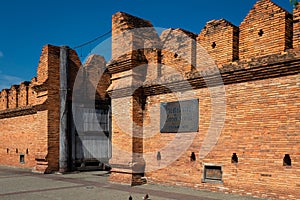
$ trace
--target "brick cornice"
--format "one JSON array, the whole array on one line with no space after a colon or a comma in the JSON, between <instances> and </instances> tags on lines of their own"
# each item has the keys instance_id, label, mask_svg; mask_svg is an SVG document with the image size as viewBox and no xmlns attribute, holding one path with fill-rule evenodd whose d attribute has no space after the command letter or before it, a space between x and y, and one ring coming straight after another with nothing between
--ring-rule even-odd
<instances>
[{"instance_id":1,"label":"brick cornice","mask_svg":"<svg viewBox=\"0 0 300 200\"><path fill-rule=\"evenodd\" d=\"M220 73L212 73L212 71L202 72L193 72L186 75L186 79L176 80L171 81L173 82L161 82L157 80L147 83L144 87L144 94L148 96L174 92L184 91L192 89L196 89L208 87L212 87L220 85L226 85L259 80L271 78L281 77L291 75L300 74L300 60L299 58L295 60L284 61L286 62L273 63L268 65L260 64L262 65L246 66L236 66L230 69L220 69Z\"/></svg>"},{"instance_id":2,"label":"brick cornice","mask_svg":"<svg viewBox=\"0 0 300 200\"><path fill-rule=\"evenodd\" d=\"M6 118L10 118L15 117L28 115L35 114L39 111L47 110L46 109L46 105L42 104L40 105L30 106L22 107L0 111L0 119Z\"/></svg>"},{"instance_id":3,"label":"brick cornice","mask_svg":"<svg viewBox=\"0 0 300 200\"><path fill-rule=\"evenodd\" d=\"M33 87L32 88L37 92L47 91L48 89L48 84L49 86L48 81L49 83L48 78L44 83L37 85L33 85Z\"/></svg>"},{"instance_id":4,"label":"brick cornice","mask_svg":"<svg viewBox=\"0 0 300 200\"><path fill-rule=\"evenodd\" d=\"M109 72L113 74L129 70L134 68L134 67L142 65L147 63L147 61L146 60L132 59L126 59L128 60L116 61L114 62L109 64L108 66Z\"/></svg>"},{"instance_id":5,"label":"brick cornice","mask_svg":"<svg viewBox=\"0 0 300 200\"><path fill-rule=\"evenodd\" d=\"M300 52L298 51L291 50L281 54L276 54L253 59L236 62L224 65L217 70L213 69L204 71L194 71L186 73L184 76L171 76L159 78L154 80L146 81L143 86L144 94L148 96L156 95L174 92L184 91L208 87L212 87L224 84L225 85L260 80L298 74L300 73ZM138 88L134 86L109 91L111 98L117 98L130 96L134 93L133 88Z\"/></svg>"}]
</instances>

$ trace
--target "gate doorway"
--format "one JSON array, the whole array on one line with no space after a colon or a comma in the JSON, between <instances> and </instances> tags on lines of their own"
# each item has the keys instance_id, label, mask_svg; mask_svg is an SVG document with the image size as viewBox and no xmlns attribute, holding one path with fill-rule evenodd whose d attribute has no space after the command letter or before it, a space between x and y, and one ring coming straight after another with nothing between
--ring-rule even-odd
<instances>
[{"instance_id":1,"label":"gate doorway","mask_svg":"<svg viewBox=\"0 0 300 200\"><path fill-rule=\"evenodd\" d=\"M75 116L76 128L73 132L72 137L72 169L81 171L86 170L105 170L109 168L108 162L111 157L112 146L111 148L111 111L110 106L103 106L96 108L77 107Z\"/></svg>"}]
</instances>

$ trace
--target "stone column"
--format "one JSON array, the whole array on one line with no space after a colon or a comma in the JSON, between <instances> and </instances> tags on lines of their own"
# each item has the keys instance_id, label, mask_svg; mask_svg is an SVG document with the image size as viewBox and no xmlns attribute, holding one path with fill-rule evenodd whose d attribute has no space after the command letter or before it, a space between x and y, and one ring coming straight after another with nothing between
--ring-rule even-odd
<instances>
[{"instance_id":1,"label":"stone column","mask_svg":"<svg viewBox=\"0 0 300 200\"><path fill-rule=\"evenodd\" d=\"M60 48L60 130L59 161L59 171L62 172L68 171L69 144L68 141L69 140L68 135L68 101L67 97L68 93L68 47L64 46Z\"/></svg>"}]
</instances>

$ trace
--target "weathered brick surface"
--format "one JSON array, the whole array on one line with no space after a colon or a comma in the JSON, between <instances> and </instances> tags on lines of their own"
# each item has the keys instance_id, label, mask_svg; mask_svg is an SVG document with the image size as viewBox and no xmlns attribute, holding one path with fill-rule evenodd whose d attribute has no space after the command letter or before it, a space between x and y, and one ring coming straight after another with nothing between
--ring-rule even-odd
<instances>
[{"instance_id":1,"label":"weathered brick surface","mask_svg":"<svg viewBox=\"0 0 300 200\"><path fill-rule=\"evenodd\" d=\"M300 62L298 23L299 5L294 12L294 29L292 29L292 15L269 0L259 0L254 6L240 26L236 27L225 20L215 20L208 22L199 35L180 29L166 29L159 37L150 22L124 13L117 13L113 16L112 37L112 51L113 59L108 64L108 72L104 67L106 63L101 56L91 56L80 74L88 73L92 81L83 84L90 84L97 92L96 99L107 101L111 96L112 116L112 173L109 180L131 184L141 182L141 176L146 175L148 182L183 185L197 188L279 199L300 199L300 121L298 112L300 108L299 66ZM59 144L59 47L48 45L43 48L36 77L29 82L0 91L0 164L32 168L38 171L46 172L58 170ZM160 133L160 103L190 99L199 99L199 107L199 131L190 133ZM204 166L207 164L222 166L222 182L203 182ZM69 54L70 77L69 82L71 95L73 83L81 64L75 52L70 49ZM283 160L286 154L290 154L291 166L285 166ZM103 73L100 83L94 82L97 73ZM238 163L232 163L232 156L235 152L238 158ZM93 98L95 94L91 91L85 91L88 98ZM25 155L25 163L19 163L21 154ZM192 151L196 154L196 161L191 161ZM137 27L140 31L131 31Z\"/></svg>"},{"instance_id":2,"label":"weathered brick surface","mask_svg":"<svg viewBox=\"0 0 300 200\"><path fill-rule=\"evenodd\" d=\"M190 147L183 152L181 157L160 170L145 174L150 181L186 185L201 188L211 188L215 190L221 190L225 188L228 191L242 193L252 193L252 195L277 198L281 196L287 198L288 195L293 195L295 199L300 197L299 188L299 154L300 134L299 129L300 123L297 115L299 108L299 91L299 74L287 77L235 84L226 86L226 112L225 125L212 151L203 159L199 159L200 148L203 144L203 139L207 136L210 125L214 123L211 119L212 108L210 92L208 89L195 90L193 95L199 98L199 112L200 116L199 123L199 130ZM174 94L152 96L147 98L147 116L151 116L151 122L146 121L144 131L144 152L158 152L180 135L183 144L188 138L188 133L168 134L159 132L159 125L160 119L159 106L160 102L178 101L178 97ZM222 165L223 175L223 184L216 184L202 183L203 173L203 167L204 163L212 163L216 165ZM283 166L283 159L285 154L290 154L292 161L292 167ZM239 164L231 164L231 155L236 152L239 159ZM175 157L179 152L175 150L161 155L163 160L170 155ZM195 152L197 157L196 163L190 161L191 152ZM154 155L150 163L158 163ZM177 145L182 146L180 140Z\"/></svg>"},{"instance_id":3,"label":"weathered brick surface","mask_svg":"<svg viewBox=\"0 0 300 200\"><path fill-rule=\"evenodd\" d=\"M236 60L238 60L239 42L239 28L235 26L229 22L224 19L219 20L213 20L207 23L206 25L199 35L197 39L199 44L216 60L217 64L222 64Z\"/></svg>"},{"instance_id":4,"label":"weathered brick surface","mask_svg":"<svg viewBox=\"0 0 300 200\"><path fill-rule=\"evenodd\" d=\"M253 7L240 25L239 48L239 59L249 59L255 57L277 53L279 53L287 49L292 48L292 15L286 11L269 0L259 0Z\"/></svg>"},{"instance_id":5,"label":"weathered brick surface","mask_svg":"<svg viewBox=\"0 0 300 200\"><path fill-rule=\"evenodd\" d=\"M85 78L81 78L87 82L81 84L86 84L82 87L86 87L86 90L84 95L89 99L95 100L93 99L101 100L103 101L107 99L107 93L106 91L110 84L110 79L111 77L109 72L107 71L106 64L104 57L97 55L91 55L86 61L86 62L83 67L82 73L84 73Z\"/></svg>"},{"instance_id":6,"label":"weathered brick surface","mask_svg":"<svg viewBox=\"0 0 300 200\"><path fill-rule=\"evenodd\" d=\"M14 85L8 90L2 90L1 94L0 113L0 124L1 130L0 135L1 139L0 146L0 164L5 165L31 168L35 171L44 172L49 172L58 170L59 147L59 83L60 47L56 47L51 45L47 45L43 47L37 71L37 78L33 78L30 82L24 82L19 85ZM74 50L69 50L69 57L70 77L70 87L73 87L72 83L74 82L78 69L81 65L79 58ZM20 154L25 155L25 163L20 163Z\"/></svg>"},{"instance_id":7,"label":"weathered brick surface","mask_svg":"<svg viewBox=\"0 0 300 200\"><path fill-rule=\"evenodd\" d=\"M300 48L300 4L299 2L295 8L294 7L293 14L293 48L298 49Z\"/></svg>"},{"instance_id":8,"label":"weathered brick surface","mask_svg":"<svg viewBox=\"0 0 300 200\"><path fill-rule=\"evenodd\" d=\"M28 89L29 83L30 82L24 82L20 84L18 98L18 107L24 107L28 105L28 93L29 87Z\"/></svg>"},{"instance_id":9,"label":"weathered brick surface","mask_svg":"<svg viewBox=\"0 0 300 200\"><path fill-rule=\"evenodd\" d=\"M127 53L131 54L133 50L142 49L143 49L144 45L145 44L141 42L145 39L145 36L149 33L151 40L153 40L153 32L155 32L155 30L151 31L148 30L152 28L152 26L151 22L132 16L122 12L117 12L119 13L114 14L112 18L112 58L115 59ZM150 28L145 31L144 31L144 27ZM134 29L133 32L129 31L133 29ZM143 37L139 36L143 35Z\"/></svg>"},{"instance_id":10,"label":"weathered brick surface","mask_svg":"<svg viewBox=\"0 0 300 200\"><path fill-rule=\"evenodd\" d=\"M59 87L60 89L60 76L59 72L60 66L60 59L59 61L60 53L60 47L50 47L48 50L48 56L47 60L48 60L46 67L47 71L43 72L42 68L41 70L42 74L48 74L47 87L47 94L48 122L47 145L48 145L47 160L49 167L49 171L57 170L59 166L58 160L59 156L59 125L60 113L59 111L60 107L58 106L60 101L60 95L59 97L60 92ZM39 83L39 77L38 80Z\"/></svg>"},{"instance_id":11,"label":"weathered brick surface","mask_svg":"<svg viewBox=\"0 0 300 200\"><path fill-rule=\"evenodd\" d=\"M34 89L33 86L36 85L37 85L37 79L35 76L30 82L28 90L28 103L29 105L33 105L37 104L36 101L37 97L37 93Z\"/></svg>"},{"instance_id":12,"label":"weathered brick surface","mask_svg":"<svg viewBox=\"0 0 300 200\"><path fill-rule=\"evenodd\" d=\"M47 111L42 111L34 114L22 116L3 119L0 120L1 130L0 151L0 164L3 165L20 167L25 168L36 168L36 154L40 152L47 152ZM20 155L23 154L25 158L25 162L20 164Z\"/></svg>"},{"instance_id":13,"label":"weathered brick surface","mask_svg":"<svg viewBox=\"0 0 300 200\"><path fill-rule=\"evenodd\" d=\"M18 85L14 85L10 88L8 96L8 107L9 109L13 109L17 107L18 107L18 99L19 87Z\"/></svg>"},{"instance_id":14,"label":"weathered brick surface","mask_svg":"<svg viewBox=\"0 0 300 200\"><path fill-rule=\"evenodd\" d=\"M208 23L197 38L197 43L193 44L192 40L196 38L194 34L177 29L167 29L160 36L160 48L142 50L148 65L142 82L138 82L134 73L134 68L141 68L139 62L132 62L132 54L126 52L110 62L108 66L112 74L112 84L109 89L112 99L112 130L113 156L110 164L119 168L113 168L111 180L126 183L135 181L132 176L131 180L133 152L142 153L146 163L145 175L149 182L181 185L204 189L229 192L276 199L300 199L299 189L300 159L299 149L300 145L299 118L297 114L300 107L299 66L299 52L296 48L298 37L294 37L294 50L289 50L292 46L292 16L269 0L257 1L239 28L224 20L215 20ZM191 99L199 99L199 131L192 133L160 133L160 103ZM222 165L222 182L203 182L204 164ZM127 15L125 20L116 14L113 18L113 31L118 32L126 31L126 21L132 25L134 20L143 21ZM143 85L143 95L139 101L135 101L137 88ZM284 166L283 160L288 153L292 160L292 166ZM232 163L232 156L235 152L238 158L238 163ZM192 152L196 153L196 161L190 161ZM139 37L134 38L134 42L145 42ZM143 140L134 137L135 129ZM220 135L216 138L211 137L219 131ZM206 156L205 151L211 146L211 150ZM162 160L156 159L159 151ZM133 46L127 39L127 46ZM119 39L114 37L116 45ZM122 52L116 48L112 51ZM262 29L261 36L257 33ZM122 31L118 24L122 24ZM213 41L216 46L212 48Z\"/></svg>"},{"instance_id":15,"label":"weathered brick surface","mask_svg":"<svg viewBox=\"0 0 300 200\"><path fill-rule=\"evenodd\" d=\"M8 89L3 89L1 92L1 94L0 99L1 97L0 106L0 110L4 110L8 108Z\"/></svg>"},{"instance_id":16,"label":"weathered brick surface","mask_svg":"<svg viewBox=\"0 0 300 200\"><path fill-rule=\"evenodd\" d=\"M183 74L185 71L189 71L196 67L196 59L195 61L196 55L196 35L190 32L186 31L182 29L168 29L163 31L160 37L162 45L161 54L162 54L161 63L164 64L160 66L160 76L167 76L175 70ZM153 77L156 78L158 77Z\"/></svg>"}]
</instances>

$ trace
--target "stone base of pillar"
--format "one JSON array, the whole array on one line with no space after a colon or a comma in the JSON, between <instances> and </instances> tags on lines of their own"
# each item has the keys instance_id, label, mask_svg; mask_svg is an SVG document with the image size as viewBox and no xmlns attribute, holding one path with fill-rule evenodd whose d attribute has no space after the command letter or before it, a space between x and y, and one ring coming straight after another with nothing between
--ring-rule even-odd
<instances>
[{"instance_id":1,"label":"stone base of pillar","mask_svg":"<svg viewBox=\"0 0 300 200\"><path fill-rule=\"evenodd\" d=\"M148 182L142 177L144 177L144 173L136 173L131 170L127 169L113 168L112 167L111 172L109 179L110 182L113 182L125 184L133 186L145 184Z\"/></svg>"}]
</instances>

